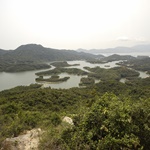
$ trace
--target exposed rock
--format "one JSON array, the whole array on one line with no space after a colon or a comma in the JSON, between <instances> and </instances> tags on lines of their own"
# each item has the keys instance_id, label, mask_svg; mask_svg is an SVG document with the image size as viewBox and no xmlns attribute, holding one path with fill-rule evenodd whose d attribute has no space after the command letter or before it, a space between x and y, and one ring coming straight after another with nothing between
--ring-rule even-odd
<instances>
[{"instance_id":1,"label":"exposed rock","mask_svg":"<svg viewBox=\"0 0 150 150\"><path fill-rule=\"evenodd\" d=\"M22 135L18 135L20 136L12 138L8 138L4 141L3 145L3 148L0 150L38 150L38 146L40 138L40 136L42 132L40 128L36 129L33 129L29 131L28 131L24 134Z\"/></svg>"},{"instance_id":2,"label":"exposed rock","mask_svg":"<svg viewBox=\"0 0 150 150\"><path fill-rule=\"evenodd\" d=\"M63 119L63 121L69 123L70 125L74 125L72 118L65 116Z\"/></svg>"}]
</instances>

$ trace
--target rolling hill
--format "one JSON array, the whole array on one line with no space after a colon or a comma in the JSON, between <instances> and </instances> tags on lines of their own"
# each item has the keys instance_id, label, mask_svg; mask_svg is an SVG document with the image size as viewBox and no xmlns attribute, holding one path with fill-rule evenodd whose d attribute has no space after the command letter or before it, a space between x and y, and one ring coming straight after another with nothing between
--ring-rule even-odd
<instances>
[{"instance_id":1,"label":"rolling hill","mask_svg":"<svg viewBox=\"0 0 150 150\"><path fill-rule=\"evenodd\" d=\"M99 55L95 55L82 52L78 52L71 50L61 50L49 48L46 48L41 45L33 44L28 44L26 45L22 45L17 48L18 49L6 51L7 50L0 50L0 71L6 71L10 72L15 71L22 71L38 69L48 68L48 66L47 65L43 65L43 63L53 61L59 61L78 60L89 60L97 58L101 58L105 56ZM39 63L42 66L40 67L39 68Z\"/></svg>"},{"instance_id":2,"label":"rolling hill","mask_svg":"<svg viewBox=\"0 0 150 150\"><path fill-rule=\"evenodd\" d=\"M78 52L71 50L61 50L49 48L46 48L41 45L33 44L29 44L25 45L22 45L17 48L17 49L9 51L1 50L0 49L0 53L1 59L6 60L10 59L16 61L14 62L21 61L28 61L41 62L50 61L67 60L73 60L88 59L92 59L101 56L97 56L90 54L82 52Z\"/></svg>"}]
</instances>

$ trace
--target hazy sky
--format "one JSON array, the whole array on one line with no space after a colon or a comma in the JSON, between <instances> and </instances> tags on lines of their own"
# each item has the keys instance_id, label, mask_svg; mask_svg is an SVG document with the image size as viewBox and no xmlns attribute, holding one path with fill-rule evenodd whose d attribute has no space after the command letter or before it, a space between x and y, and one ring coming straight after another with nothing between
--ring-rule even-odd
<instances>
[{"instance_id":1,"label":"hazy sky","mask_svg":"<svg viewBox=\"0 0 150 150\"><path fill-rule=\"evenodd\" d=\"M120 46L131 46L141 44L146 44L150 43L150 0L0 0L0 48L5 49L14 49L23 44L35 43L40 44L46 47L71 49L83 48L87 49L96 48L104 48Z\"/></svg>"}]
</instances>

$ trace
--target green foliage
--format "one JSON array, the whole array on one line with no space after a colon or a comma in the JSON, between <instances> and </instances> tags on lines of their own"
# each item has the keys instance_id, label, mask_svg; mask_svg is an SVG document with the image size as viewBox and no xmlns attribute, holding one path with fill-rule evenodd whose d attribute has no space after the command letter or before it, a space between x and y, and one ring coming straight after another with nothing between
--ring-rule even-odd
<instances>
[{"instance_id":1,"label":"green foliage","mask_svg":"<svg viewBox=\"0 0 150 150\"><path fill-rule=\"evenodd\" d=\"M120 74L121 78L132 77L138 77L139 76L139 72L135 71L136 70L129 69L125 67L114 67L116 68L111 68L111 70L115 70Z\"/></svg>"},{"instance_id":2,"label":"green foliage","mask_svg":"<svg viewBox=\"0 0 150 150\"><path fill-rule=\"evenodd\" d=\"M11 62L1 62L0 67L0 73L1 71L10 72L15 72L26 71L35 70L46 69L50 68L50 65L46 64L31 62L33 63L26 61L28 62L16 62L18 63L14 62L13 63Z\"/></svg>"},{"instance_id":3,"label":"green foliage","mask_svg":"<svg viewBox=\"0 0 150 150\"><path fill-rule=\"evenodd\" d=\"M136 58L130 55L122 55L114 54L112 55L111 55L107 57L102 58L101 62L102 61L109 62L113 61L126 60L135 60Z\"/></svg>"},{"instance_id":4,"label":"green foliage","mask_svg":"<svg viewBox=\"0 0 150 150\"><path fill-rule=\"evenodd\" d=\"M92 149L90 150L101 149L128 149L148 149L150 137L148 137L150 134L149 125L149 121L147 117L149 116L150 112L148 108L150 105L149 100L141 101L136 102L138 103L133 103L133 101L127 98L121 99L113 94L106 94L104 95L94 103L89 112L84 115L83 118L79 124L69 131L67 130L62 133L62 138L66 144L70 147L68 148L73 150L77 149L79 150L82 149ZM145 102L147 102L147 108L145 108ZM145 111L141 113L141 108ZM135 112L137 117L135 119Z\"/></svg>"},{"instance_id":5,"label":"green foliage","mask_svg":"<svg viewBox=\"0 0 150 150\"><path fill-rule=\"evenodd\" d=\"M137 59L123 62L122 65L128 66L136 70L145 71L150 71L150 58L148 57L146 57L142 59Z\"/></svg>"},{"instance_id":6,"label":"green foliage","mask_svg":"<svg viewBox=\"0 0 150 150\"><path fill-rule=\"evenodd\" d=\"M95 81L94 79L89 77L87 78L83 77L82 79L81 77L80 84L78 85L83 86L89 86L94 85Z\"/></svg>"},{"instance_id":7,"label":"green foliage","mask_svg":"<svg viewBox=\"0 0 150 150\"><path fill-rule=\"evenodd\" d=\"M28 130L34 128L39 127L46 131L40 145L40 149L72 149L95 149L142 149L146 150L149 148L150 138L150 117L150 98L150 81L149 83L150 77L145 79L141 79L133 80L128 83L124 84L117 81L103 81L91 87L82 88L60 89L54 89L48 88L42 89L40 84L33 84L29 86L18 86L18 87L0 92L0 145L5 138L10 137L17 136L25 130ZM73 119L74 125L70 126L60 120L65 116L69 116Z\"/></svg>"},{"instance_id":8,"label":"green foliage","mask_svg":"<svg viewBox=\"0 0 150 150\"><path fill-rule=\"evenodd\" d=\"M64 129L65 128L61 125L57 126L56 128L52 127L48 128L47 131L48 132L45 132L42 136L39 147L40 150L59 150L59 149L63 150L67 150L67 146L63 142L60 137L60 135Z\"/></svg>"},{"instance_id":9,"label":"green foliage","mask_svg":"<svg viewBox=\"0 0 150 150\"><path fill-rule=\"evenodd\" d=\"M128 87L127 85L117 81L108 81L110 82L106 81L104 81L97 83L95 86L96 90L100 93L112 92L113 93L117 95L123 96L123 97L127 96L129 92L131 87Z\"/></svg>"},{"instance_id":10,"label":"green foliage","mask_svg":"<svg viewBox=\"0 0 150 150\"><path fill-rule=\"evenodd\" d=\"M121 78L134 77L138 77L139 75L139 73L133 70L129 69L125 67L116 67L108 69L106 69L98 67L93 68L85 67L83 68L86 69L92 73L87 74L89 75L87 76L92 77L102 80L102 81L115 80L119 81Z\"/></svg>"},{"instance_id":11,"label":"green foliage","mask_svg":"<svg viewBox=\"0 0 150 150\"><path fill-rule=\"evenodd\" d=\"M56 126L60 124L61 123L61 119L57 113L52 113L51 117L51 121L54 126Z\"/></svg>"}]
</instances>

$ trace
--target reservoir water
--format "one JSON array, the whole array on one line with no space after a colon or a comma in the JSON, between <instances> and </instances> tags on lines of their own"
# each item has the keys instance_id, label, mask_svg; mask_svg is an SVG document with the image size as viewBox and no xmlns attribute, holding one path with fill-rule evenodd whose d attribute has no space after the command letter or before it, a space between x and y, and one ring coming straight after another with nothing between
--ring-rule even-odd
<instances>
[{"instance_id":1,"label":"reservoir water","mask_svg":"<svg viewBox=\"0 0 150 150\"><path fill-rule=\"evenodd\" d=\"M44 70L36 70L32 71L29 71L13 73L0 72L0 91L22 85L29 85L33 83L37 83L35 82L35 78L38 77L34 74L37 72L42 71ZM84 76L72 75L65 73L63 73L58 76L63 77L69 76L70 78L69 80L65 82L53 83L44 83L43 86L45 87L58 88L65 88L78 87L80 82L80 79ZM92 64L85 61L68 61L68 64L81 64L78 66L70 66L73 68L79 68L85 70L82 68L86 66L90 67L94 67L99 66L102 68L106 68L106 69L118 66L118 65L115 64L119 61L115 61L103 64ZM140 72L140 77L144 78L149 76L144 72ZM46 68L45 70L47 70ZM98 82L97 80L96 82Z\"/></svg>"}]
</instances>

